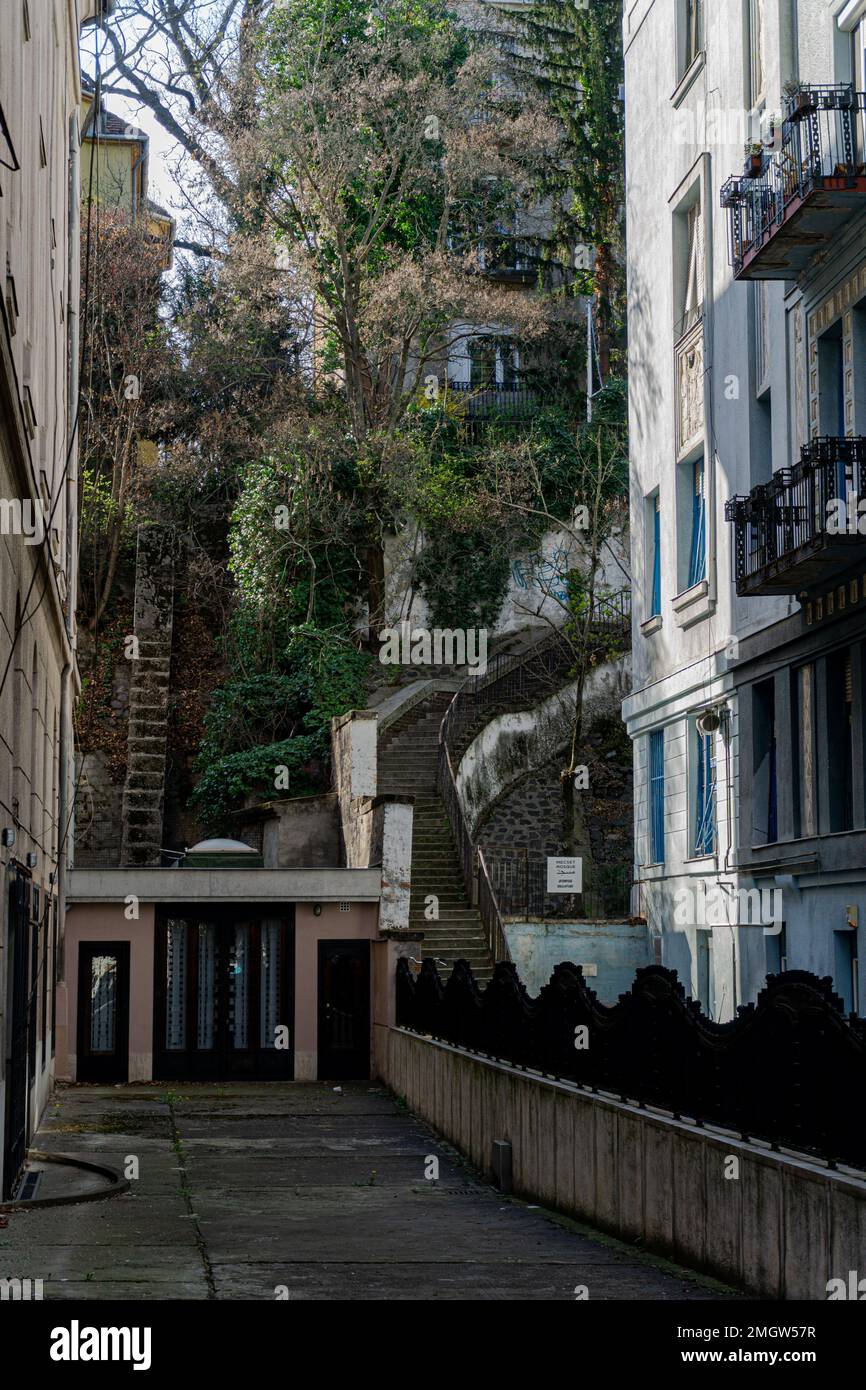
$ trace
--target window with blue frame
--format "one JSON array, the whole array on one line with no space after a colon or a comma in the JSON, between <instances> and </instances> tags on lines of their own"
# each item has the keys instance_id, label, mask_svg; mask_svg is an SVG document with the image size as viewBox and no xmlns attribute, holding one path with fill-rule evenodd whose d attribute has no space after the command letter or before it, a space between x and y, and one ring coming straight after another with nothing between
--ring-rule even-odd
<instances>
[{"instance_id":1,"label":"window with blue frame","mask_svg":"<svg viewBox=\"0 0 866 1390\"><path fill-rule=\"evenodd\" d=\"M650 733L649 740L649 847L651 863L663 863L665 855L664 816L664 731Z\"/></svg>"},{"instance_id":2,"label":"window with blue frame","mask_svg":"<svg viewBox=\"0 0 866 1390\"><path fill-rule=\"evenodd\" d=\"M657 492L648 499L650 511L651 537L650 574L650 608L648 616L652 618L661 614L661 548L660 525L660 502L659 493Z\"/></svg>"},{"instance_id":3,"label":"window with blue frame","mask_svg":"<svg viewBox=\"0 0 866 1390\"><path fill-rule=\"evenodd\" d=\"M706 512L705 489L705 470L704 459L702 458L693 463L692 492L692 520L688 583L690 588L706 579Z\"/></svg>"},{"instance_id":4,"label":"window with blue frame","mask_svg":"<svg viewBox=\"0 0 866 1390\"><path fill-rule=\"evenodd\" d=\"M713 735L704 735L694 726L694 753L696 764L693 834L693 853L697 856L713 854L715 847L715 765L713 755Z\"/></svg>"}]
</instances>

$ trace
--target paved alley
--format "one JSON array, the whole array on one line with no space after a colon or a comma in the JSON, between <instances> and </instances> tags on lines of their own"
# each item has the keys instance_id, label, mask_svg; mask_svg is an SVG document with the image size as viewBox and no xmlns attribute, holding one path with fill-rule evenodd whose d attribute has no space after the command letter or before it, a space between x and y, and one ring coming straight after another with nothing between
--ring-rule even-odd
<instances>
[{"instance_id":1,"label":"paved alley","mask_svg":"<svg viewBox=\"0 0 866 1390\"><path fill-rule=\"evenodd\" d=\"M574 1300L576 1286L585 1284L590 1299L718 1298L720 1290L600 1237L593 1240L538 1210L504 1198L480 1179L382 1088L364 1083L345 1084L341 1094L321 1084L274 1083L269 1085L195 1085L68 1088L57 1093L33 1147L100 1159L120 1169L135 1156L141 1173L129 1192L106 1200L13 1213L0 1233L0 1277L43 1278L45 1298L136 1299L473 1300ZM439 1157L439 1182L424 1178L428 1155Z\"/></svg>"}]
</instances>

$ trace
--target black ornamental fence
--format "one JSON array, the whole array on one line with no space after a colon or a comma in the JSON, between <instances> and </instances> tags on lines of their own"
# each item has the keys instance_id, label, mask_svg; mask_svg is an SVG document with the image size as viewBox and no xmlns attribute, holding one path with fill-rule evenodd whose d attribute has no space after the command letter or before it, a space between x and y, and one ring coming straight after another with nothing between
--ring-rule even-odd
<instances>
[{"instance_id":1,"label":"black ornamental fence","mask_svg":"<svg viewBox=\"0 0 866 1390\"><path fill-rule=\"evenodd\" d=\"M397 1026L548 1077L571 1081L591 1091L730 1131L740 1136L858 1169L866 1169L866 1021L846 1014L830 980L800 970L769 977L755 1004L740 1006L736 1019L720 1025L705 1017L696 1001L687 999L675 972L656 965L638 969L632 989L611 1006L603 1005L584 981L580 966L560 963L536 999L529 996L512 962L499 963L487 987L480 989L467 963L459 960L444 985L430 959L414 977L405 959L397 962Z\"/></svg>"}]
</instances>

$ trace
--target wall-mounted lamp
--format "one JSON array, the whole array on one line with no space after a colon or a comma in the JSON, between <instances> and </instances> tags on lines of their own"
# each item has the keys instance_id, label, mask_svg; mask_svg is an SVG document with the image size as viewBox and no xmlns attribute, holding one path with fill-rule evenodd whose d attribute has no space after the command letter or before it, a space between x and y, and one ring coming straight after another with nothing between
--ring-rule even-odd
<instances>
[{"instance_id":1,"label":"wall-mounted lamp","mask_svg":"<svg viewBox=\"0 0 866 1390\"><path fill-rule=\"evenodd\" d=\"M1 839L2 839L2 846L8 848L14 845L16 836L14 828L10 827L3 827Z\"/></svg>"},{"instance_id":2,"label":"wall-mounted lamp","mask_svg":"<svg viewBox=\"0 0 866 1390\"><path fill-rule=\"evenodd\" d=\"M36 866L38 861L38 856L36 852L32 851L27 853L26 858L26 867L33 870Z\"/></svg>"},{"instance_id":3,"label":"wall-mounted lamp","mask_svg":"<svg viewBox=\"0 0 866 1390\"><path fill-rule=\"evenodd\" d=\"M313 906L313 914L317 917L321 916L322 910L322 906L318 903Z\"/></svg>"}]
</instances>

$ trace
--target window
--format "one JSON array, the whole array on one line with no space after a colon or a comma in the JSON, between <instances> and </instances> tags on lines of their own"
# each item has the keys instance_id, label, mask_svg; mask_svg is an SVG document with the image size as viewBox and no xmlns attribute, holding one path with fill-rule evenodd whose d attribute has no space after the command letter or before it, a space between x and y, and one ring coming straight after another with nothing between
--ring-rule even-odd
<instances>
[{"instance_id":1,"label":"window","mask_svg":"<svg viewBox=\"0 0 866 1390\"><path fill-rule=\"evenodd\" d=\"M752 837L755 844L774 843L778 837L776 721L775 708L775 687L772 679L753 686L753 772Z\"/></svg>"},{"instance_id":2,"label":"window","mask_svg":"<svg viewBox=\"0 0 866 1390\"><path fill-rule=\"evenodd\" d=\"M650 811L649 838L650 863L664 863L665 851L664 820L664 731L656 731L649 735L649 807Z\"/></svg>"},{"instance_id":3,"label":"window","mask_svg":"<svg viewBox=\"0 0 866 1390\"><path fill-rule=\"evenodd\" d=\"M647 586L650 597L647 619L661 615L661 542L660 519L660 496L657 490L646 499L647 554Z\"/></svg>"},{"instance_id":4,"label":"window","mask_svg":"<svg viewBox=\"0 0 866 1390\"><path fill-rule=\"evenodd\" d=\"M854 408L854 429L856 434L861 435L866 434L866 298L855 306L852 315Z\"/></svg>"},{"instance_id":5,"label":"window","mask_svg":"<svg viewBox=\"0 0 866 1390\"><path fill-rule=\"evenodd\" d=\"M699 197L685 213L687 235L686 246L686 269L680 331L680 337L694 326L702 316L705 286L704 263L705 253L703 221L701 204Z\"/></svg>"},{"instance_id":6,"label":"window","mask_svg":"<svg viewBox=\"0 0 866 1390\"><path fill-rule=\"evenodd\" d=\"M713 754L713 735L701 733L696 724L692 723L691 755L693 760L692 827L692 853L696 856L711 855L715 848L715 792L716 788L715 765Z\"/></svg>"},{"instance_id":7,"label":"window","mask_svg":"<svg viewBox=\"0 0 866 1390\"><path fill-rule=\"evenodd\" d=\"M834 973L833 980L835 992L842 998L846 1014L859 1012L857 969L858 964L857 931L846 926L846 929L834 931Z\"/></svg>"},{"instance_id":8,"label":"window","mask_svg":"<svg viewBox=\"0 0 866 1390\"><path fill-rule=\"evenodd\" d=\"M750 99L753 107L759 104L764 94L764 53L765 31L764 0L749 0L749 38L750 60Z\"/></svg>"},{"instance_id":9,"label":"window","mask_svg":"<svg viewBox=\"0 0 866 1390\"><path fill-rule=\"evenodd\" d=\"M684 0L684 34L685 42L683 71L687 70L703 49L703 0Z\"/></svg>"},{"instance_id":10,"label":"window","mask_svg":"<svg viewBox=\"0 0 866 1390\"><path fill-rule=\"evenodd\" d=\"M705 580L707 572L706 533L705 476L704 458L700 458L691 465L692 493L691 538L687 589Z\"/></svg>"},{"instance_id":11,"label":"window","mask_svg":"<svg viewBox=\"0 0 866 1390\"><path fill-rule=\"evenodd\" d=\"M697 932L696 947L697 981L698 999L705 1017L712 1019L714 1015L715 1002L714 997L713 940L712 931L700 928Z\"/></svg>"},{"instance_id":12,"label":"window","mask_svg":"<svg viewBox=\"0 0 866 1390\"><path fill-rule=\"evenodd\" d=\"M838 321L819 338L818 347L819 415L821 434L836 437L843 437L845 433L845 393L842 330L841 321Z\"/></svg>"},{"instance_id":13,"label":"window","mask_svg":"<svg viewBox=\"0 0 866 1390\"><path fill-rule=\"evenodd\" d=\"M827 659L826 672L827 735L829 764L829 825L831 832L842 832L852 829L854 824L854 800L853 777L855 751L854 744L853 651L849 648L832 654Z\"/></svg>"}]
</instances>

